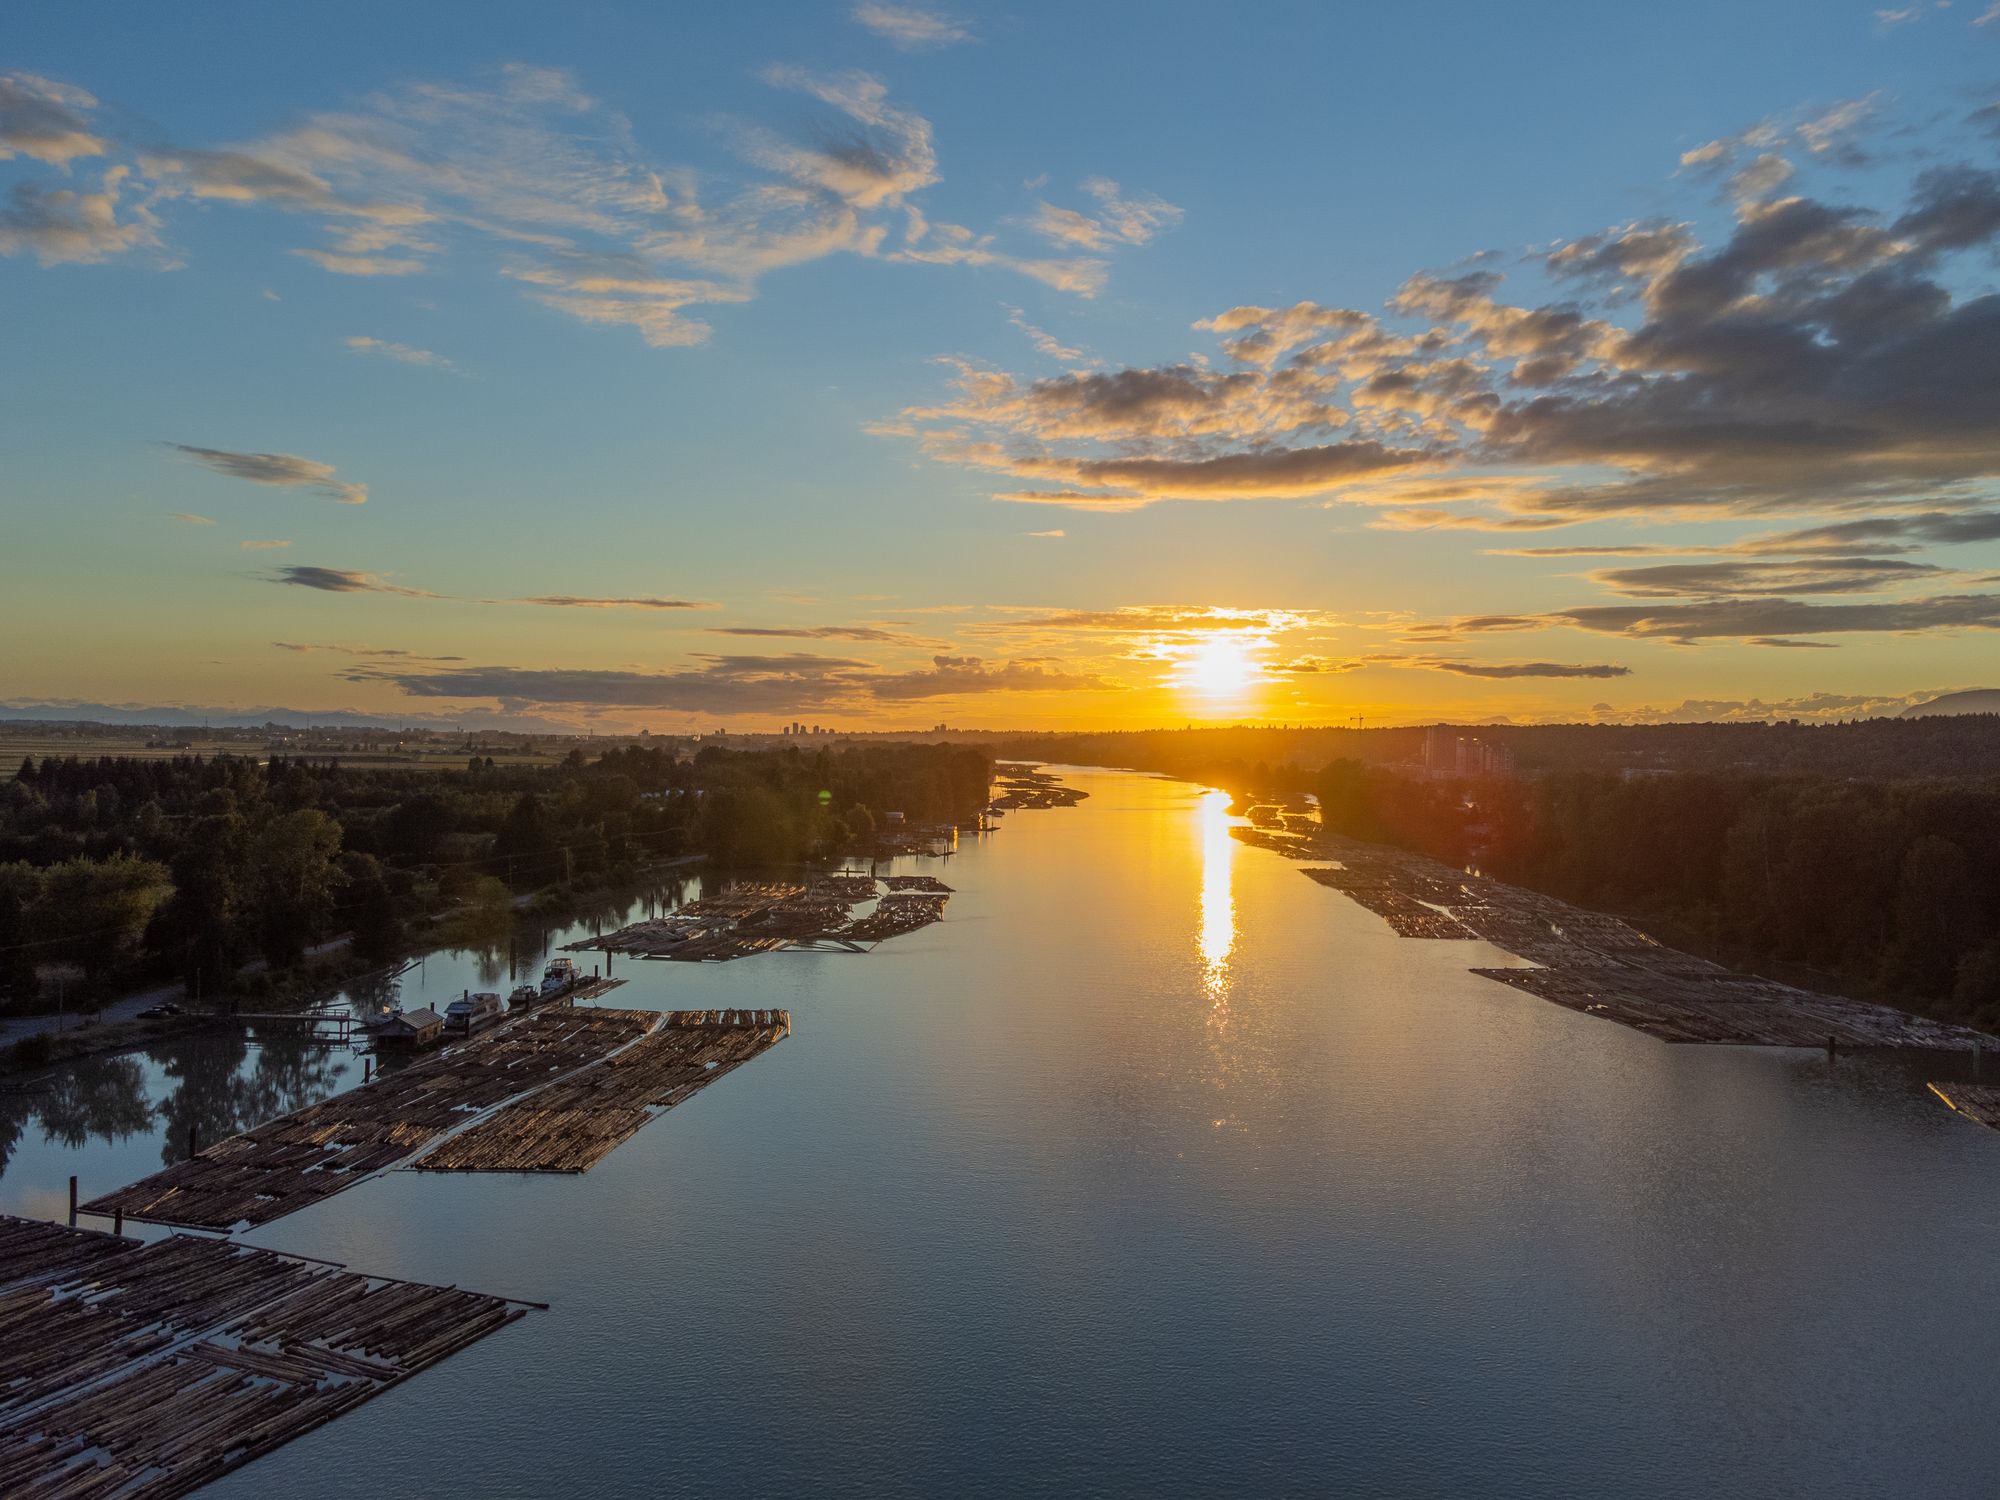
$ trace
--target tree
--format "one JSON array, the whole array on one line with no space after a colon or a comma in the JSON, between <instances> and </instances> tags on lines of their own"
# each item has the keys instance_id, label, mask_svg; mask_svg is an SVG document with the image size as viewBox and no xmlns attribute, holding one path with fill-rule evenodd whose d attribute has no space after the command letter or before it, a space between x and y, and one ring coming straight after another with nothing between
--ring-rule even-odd
<instances>
[{"instance_id":1,"label":"tree","mask_svg":"<svg viewBox=\"0 0 2000 1500\"><path fill-rule=\"evenodd\" d=\"M522 793L502 826L495 844L495 851L505 874L513 883L532 883L548 874L555 843L541 800L532 793Z\"/></svg>"},{"instance_id":2,"label":"tree","mask_svg":"<svg viewBox=\"0 0 2000 1500\"><path fill-rule=\"evenodd\" d=\"M233 974L243 954L242 922L247 905L245 824L227 793L217 793L203 799L206 805L223 809L190 820L172 866L175 891L155 917L148 944L171 961L192 990L198 990L204 977L213 989Z\"/></svg>"},{"instance_id":3,"label":"tree","mask_svg":"<svg viewBox=\"0 0 2000 1500\"><path fill-rule=\"evenodd\" d=\"M370 960L386 960L398 954L405 939L399 904L380 861L364 853L349 852L341 857L341 871L345 886L344 906L356 953Z\"/></svg>"},{"instance_id":4,"label":"tree","mask_svg":"<svg viewBox=\"0 0 2000 1500\"><path fill-rule=\"evenodd\" d=\"M252 834L249 847L250 885L260 947L274 968L297 963L307 943L323 931L345 878L336 862L341 846L341 824L316 809L307 808L271 818Z\"/></svg>"},{"instance_id":5,"label":"tree","mask_svg":"<svg viewBox=\"0 0 2000 1500\"><path fill-rule=\"evenodd\" d=\"M126 960L157 909L173 891L169 869L155 861L120 855L108 860L69 859L45 871L31 921L48 943L41 956L46 960L74 963L83 971L86 987L94 989L106 974Z\"/></svg>"}]
</instances>

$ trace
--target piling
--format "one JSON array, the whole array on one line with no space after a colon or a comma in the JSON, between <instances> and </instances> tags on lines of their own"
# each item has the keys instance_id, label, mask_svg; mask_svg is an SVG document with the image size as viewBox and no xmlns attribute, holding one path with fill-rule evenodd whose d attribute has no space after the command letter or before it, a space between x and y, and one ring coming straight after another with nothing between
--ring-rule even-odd
<instances>
[{"instance_id":1,"label":"piling","mask_svg":"<svg viewBox=\"0 0 2000 1500\"><path fill-rule=\"evenodd\" d=\"M114 1211L114 1224L113 1231L115 1235L122 1235L124 1214L122 1207Z\"/></svg>"},{"instance_id":2,"label":"piling","mask_svg":"<svg viewBox=\"0 0 2000 1500\"><path fill-rule=\"evenodd\" d=\"M78 1177L72 1174L69 1178L69 1206L68 1223L71 1228L76 1227L78 1212Z\"/></svg>"}]
</instances>

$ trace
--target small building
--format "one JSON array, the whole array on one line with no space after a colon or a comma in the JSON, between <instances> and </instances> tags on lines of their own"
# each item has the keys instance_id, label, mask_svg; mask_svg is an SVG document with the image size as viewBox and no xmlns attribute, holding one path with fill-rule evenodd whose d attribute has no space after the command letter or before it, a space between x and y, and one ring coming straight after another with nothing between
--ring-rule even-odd
<instances>
[{"instance_id":1,"label":"small building","mask_svg":"<svg viewBox=\"0 0 2000 1500\"><path fill-rule=\"evenodd\" d=\"M436 1045L442 1040L444 1029L444 1018L431 1008L398 1013L383 1023L374 1033L379 1044L415 1048L424 1048Z\"/></svg>"}]
</instances>

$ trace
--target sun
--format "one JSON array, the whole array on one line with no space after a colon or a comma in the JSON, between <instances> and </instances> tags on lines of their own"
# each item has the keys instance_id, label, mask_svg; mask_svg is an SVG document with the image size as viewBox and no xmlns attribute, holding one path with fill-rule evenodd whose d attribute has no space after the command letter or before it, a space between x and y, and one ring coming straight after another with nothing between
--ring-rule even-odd
<instances>
[{"instance_id":1,"label":"sun","mask_svg":"<svg viewBox=\"0 0 2000 1500\"><path fill-rule=\"evenodd\" d=\"M1181 681L1189 689L1202 697L1218 701L1237 702L1246 698L1262 674L1246 642L1233 636L1214 635L1196 645L1181 661Z\"/></svg>"}]
</instances>

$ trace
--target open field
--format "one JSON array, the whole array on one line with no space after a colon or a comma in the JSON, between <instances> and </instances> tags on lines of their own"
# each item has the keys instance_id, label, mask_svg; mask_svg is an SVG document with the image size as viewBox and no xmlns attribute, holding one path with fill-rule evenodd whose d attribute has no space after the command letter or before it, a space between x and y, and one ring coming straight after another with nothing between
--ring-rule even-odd
<instances>
[{"instance_id":1,"label":"open field","mask_svg":"<svg viewBox=\"0 0 2000 1500\"><path fill-rule=\"evenodd\" d=\"M301 743L277 743L260 734L195 731L172 741L115 735L0 734L0 781L14 778L25 756L87 759L110 756L161 760L184 755L232 755L263 760L274 754L319 759L334 758L346 767L417 770L463 770L472 751L464 745L367 739ZM561 758L563 750L537 751L481 747L479 753L502 767L555 765Z\"/></svg>"}]
</instances>

